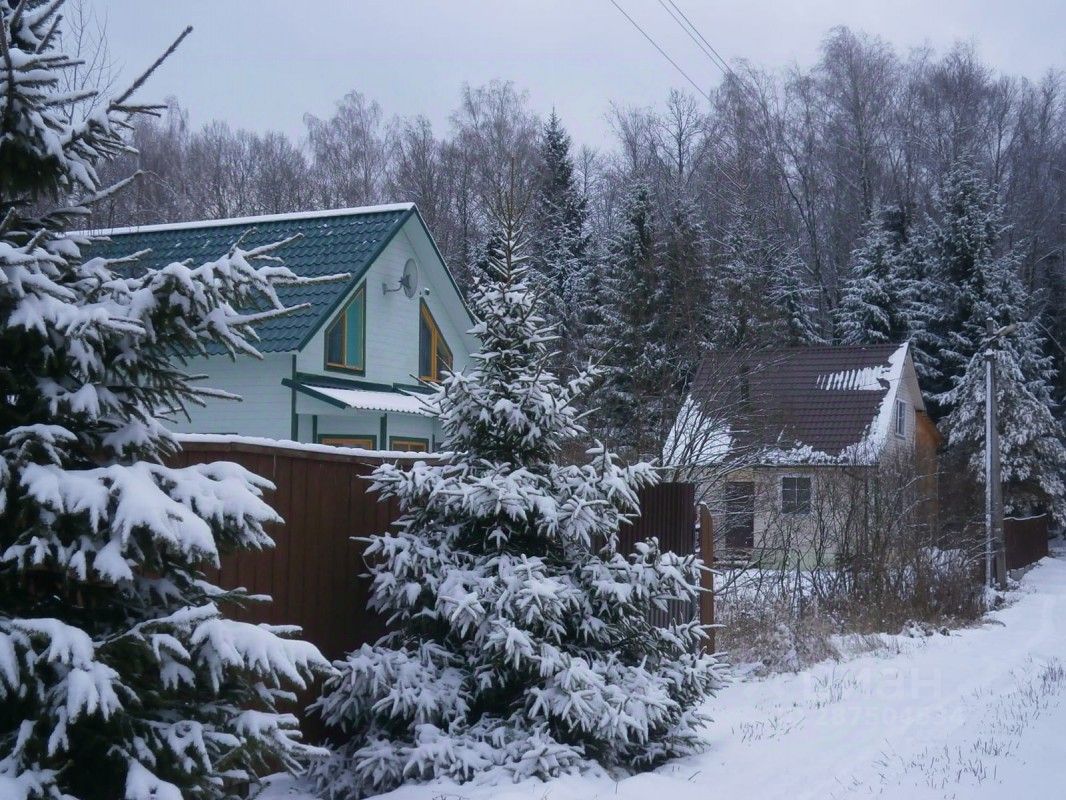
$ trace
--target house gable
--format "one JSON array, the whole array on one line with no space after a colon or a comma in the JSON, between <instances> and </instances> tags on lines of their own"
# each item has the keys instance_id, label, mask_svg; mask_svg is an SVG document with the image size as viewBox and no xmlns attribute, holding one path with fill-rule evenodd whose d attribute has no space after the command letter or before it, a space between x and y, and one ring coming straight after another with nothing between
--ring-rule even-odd
<instances>
[{"instance_id":1,"label":"house gable","mask_svg":"<svg viewBox=\"0 0 1066 800\"><path fill-rule=\"evenodd\" d=\"M419 324L421 302L426 304L453 354L455 369L460 370L465 366L469 352L477 349L477 342L468 332L472 324L469 312L456 288L453 280L420 219L413 215L408 219L377 256L337 300L332 310L309 335L297 354L296 367L300 375L355 379L359 382L388 386L416 386L418 382ZM365 366L359 375L326 364L326 336L333 322L357 293L365 292ZM412 298L397 289L406 264L410 259L415 262L419 278L418 289Z\"/></svg>"}]
</instances>

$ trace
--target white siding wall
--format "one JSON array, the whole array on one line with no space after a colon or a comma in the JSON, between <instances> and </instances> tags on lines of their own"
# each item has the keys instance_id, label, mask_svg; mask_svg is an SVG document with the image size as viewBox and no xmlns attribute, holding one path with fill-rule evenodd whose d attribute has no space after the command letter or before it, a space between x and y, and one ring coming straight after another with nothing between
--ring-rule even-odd
<instances>
[{"instance_id":1,"label":"white siding wall","mask_svg":"<svg viewBox=\"0 0 1066 800\"><path fill-rule=\"evenodd\" d=\"M205 374L209 377L201 384L240 395L243 401L209 400L204 408L194 407L190 409L191 422L181 422L172 426L179 432L234 434L288 439L291 435L291 392L280 382L291 375L291 356L287 354L265 354L263 361L248 357L239 357L235 362L226 357L198 358L190 361L188 371L193 374Z\"/></svg>"},{"instance_id":2,"label":"white siding wall","mask_svg":"<svg viewBox=\"0 0 1066 800\"><path fill-rule=\"evenodd\" d=\"M896 458L902 455L913 453L915 444L916 426L915 411L924 407L916 375L909 353L904 366L901 383L897 391L896 399L903 401L906 405L906 429L905 436L901 437L896 434L896 427L895 408L892 409L892 416L884 457L886 459Z\"/></svg>"}]
</instances>

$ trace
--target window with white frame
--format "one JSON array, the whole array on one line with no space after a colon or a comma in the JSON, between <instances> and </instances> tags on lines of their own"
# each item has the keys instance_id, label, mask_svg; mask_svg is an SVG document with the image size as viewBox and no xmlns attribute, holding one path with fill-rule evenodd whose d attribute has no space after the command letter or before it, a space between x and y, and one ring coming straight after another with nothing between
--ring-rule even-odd
<instances>
[{"instance_id":1,"label":"window with white frame","mask_svg":"<svg viewBox=\"0 0 1066 800\"><path fill-rule=\"evenodd\" d=\"M907 423L908 407L907 403L901 400L897 400L895 411L895 434L900 437L905 437L907 433Z\"/></svg>"},{"instance_id":2,"label":"window with white frame","mask_svg":"<svg viewBox=\"0 0 1066 800\"><path fill-rule=\"evenodd\" d=\"M781 478L781 504L782 512L786 514L808 514L811 509L811 477L786 476Z\"/></svg>"}]
</instances>

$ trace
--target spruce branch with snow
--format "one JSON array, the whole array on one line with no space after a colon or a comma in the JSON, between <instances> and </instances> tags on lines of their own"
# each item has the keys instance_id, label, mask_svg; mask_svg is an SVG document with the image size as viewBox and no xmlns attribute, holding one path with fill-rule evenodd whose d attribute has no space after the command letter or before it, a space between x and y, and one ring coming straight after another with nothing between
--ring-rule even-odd
<instances>
[{"instance_id":1,"label":"spruce branch with snow","mask_svg":"<svg viewBox=\"0 0 1066 800\"><path fill-rule=\"evenodd\" d=\"M172 469L162 462L179 447L165 427L166 419L213 393L192 383L181 367L182 358L213 348L256 357L254 322L287 311L275 289L300 280L273 255L274 246L245 251L237 241L219 259L197 266L179 262L155 270L83 255L91 239L64 230L117 187L101 187L97 170L128 148L123 136L131 116L152 108L131 101L132 90L105 104L85 103L86 93L61 91L61 76L74 62L56 50L62 2L0 2L0 398L0 654L0 796L17 800L229 798L265 772L291 768L317 750L302 743L295 718L277 708L330 666L313 646L295 638L296 629L236 622L221 615L227 604L251 601L244 591L217 588L204 575L225 551L270 547L264 525L280 520L262 497L271 484L232 463L212 463ZM92 109L84 120L68 113L71 105Z\"/></svg>"},{"instance_id":2,"label":"spruce branch with snow","mask_svg":"<svg viewBox=\"0 0 1066 800\"><path fill-rule=\"evenodd\" d=\"M550 371L552 331L543 322L522 261L519 231L512 218L503 220L496 250L474 292L475 332L484 345L465 372L446 377L434 398L444 431L442 459L404 469L385 464L375 472L375 486L384 496L397 498L404 513L394 531L370 537L366 552L373 583L371 606L388 617L394 632L349 654L315 706L325 722L350 738L313 769L319 791L332 798L355 798L389 790L404 782L447 778L458 782L543 778L598 767L613 771L644 769L701 748L702 703L721 682L716 659L698 651L705 632L696 620L658 627L647 613L677 598L692 599L698 590L698 560L662 551L653 538L628 556L618 550L618 531L638 512L637 489L655 482L655 472L646 462L624 466L602 446L593 448L585 465L560 464L561 447L583 433L575 403L596 377L584 372L563 385Z\"/></svg>"}]
</instances>

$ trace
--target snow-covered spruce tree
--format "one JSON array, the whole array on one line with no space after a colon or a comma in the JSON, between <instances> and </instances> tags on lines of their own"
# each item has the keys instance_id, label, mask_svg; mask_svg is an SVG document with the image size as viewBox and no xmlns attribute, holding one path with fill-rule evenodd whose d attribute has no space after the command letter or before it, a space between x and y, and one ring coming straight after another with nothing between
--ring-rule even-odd
<instances>
[{"instance_id":1,"label":"snow-covered spruce tree","mask_svg":"<svg viewBox=\"0 0 1066 800\"><path fill-rule=\"evenodd\" d=\"M658 275L650 301L651 311L646 342L649 373L665 398L678 394L697 369L702 356L710 320L709 244L701 213L691 193L679 187L671 205L664 214L657 241L656 266ZM664 436L671 419L659 430ZM664 408L664 412L671 418L673 409ZM661 447L661 438L655 443Z\"/></svg>"},{"instance_id":2,"label":"snow-covered spruce tree","mask_svg":"<svg viewBox=\"0 0 1066 800\"><path fill-rule=\"evenodd\" d=\"M388 616L395 632L350 654L316 706L323 719L352 738L312 772L328 797L353 798L388 790L405 781L543 778L599 765L612 771L641 770L700 747L701 705L721 681L715 658L697 653L703 629L694 621L657 628L647 614L670 598L695 597L699 562L661 550L652 539L628 557L617 550L618 530L637 510L636 490L654 481L654 471L646 462L624 467L604 448L593 449L585 466L558 464L564 442L582 433L574 403L593 378L585 373L562 386L549 370L551 332L540 319L511 228L500 239L504 244L472 295L482 349L465 372L447 377L434 399L445 434L441 462L419 463L407 471L386 464L375 472L375 486L387 497L397 497L404 512L395 532L370 537L366 553L373 579L371 606Z\"/></svg>"},{"instance_id":3,"label":"snow-covered spruce tree","mask_svg":"<svg viewBox=\"0 0 1066 800\"><path fill-rule=\"evenodd\" d=\"M912 230L897 252L894 260L895 272L901 291L897 296L898 306L896 311L907 340L919 380L923 387L935 386L940 378L939 367L939 349L943 340L938 330L939 303L941 292L929 255L929 245L922 231Z\"/></svg>"},{"instance_id":4,"label":"snow-covered spruce tree","mask_svg":"<svg viewBox=\"0 0 1066 800\"><path fill-rule=\"evenodd\" d=\"M824 343L826 339L821 330L815 290L804 281L801 274L804 265L794 250L785 250L777 260L774 267L768 300L776 309L781 321L780 326L783 332L781 343L790 346L804 346Z\"/></svg>"},{"instance_id":5,"label":"snow-covered spruce tree","mask_svg":"<svg viewBox=\"0 0 1066 800\"><path fill-rule=\"evenodd\" d=\"M876 209L867 223L862 239L852 254L851 274L843 289L843 295L835 313L838 340L845 345L855 345L900 342L908 338L907 326L903 314L909 287L902 274L893 235L884 225L879 213Z\"/></svg>"},{"instance_id":6,"label":"snow-covered spruce tree","mask_svg":"<svg viewBox=\"0 0 1066 800\"><path fill-rule=\"evenodd\" d=\"M1037 320L1027 320L1024 290L1011 258L985 258L977 261L961 291L971 312L977 318L992 319L995 327L1016 326L1012 333L1000 337L994 350L997 373L997 402L1005 505L1010 513L1030 513L1040 510L1050 510L1060 522L1066 521L1066 489L1062 468L1066 458L1062 427L1054 415L1053 383L1055 374L1054 361L1046 355L1046 346ZM934 399L947 413L944 423L950 447L960 454L979 478L983 473L985 430L985 370L986 332L969 322L954 337L960 351L972 353L963 373L953 378L952 388Z\"/></svg>"},{"instance_id":7,"label":"snow-covered spruce tree","mask_svg":"<svg viewBox=\"0 0 1066 800\"><path fill-rule=\"evenodd\" d=\"M1061 521L1066 520L1066 500L1061 469L1066 454L1061 426L1054 416L1055 363L1048 355L1038 321L1031 319L1013 254L995 252L1004 227L995 197L972 168L960 163L949 173L937 199L938 220L929 237L929 260L939 285L939 303L929 329L939 337L938 369L941 385L948 387L931 398L943 415L950 446L969 463L978 477L982 472L984 441L984 371L983 352L986 348L986 319L992 319L995 327L1016 326L1014 333L1003 337L997 349L999 418L1005 503L1010 511L1024 513L1046 507Z\"/></svg>"},{"instance_id":8,"label":"snow-covered spruce tree","mask_svg":"<svg viewBox=\"0 0 1066 800\"><path fill-rule=\"evenodd\" d=\"M652 381L660 370L648 366L658 363L666 356L651 341L655 310L649 300L654 294L658 277L656 254L656 231L650 188L638 180L628 188L618 229L607 244L605 256L596 263L598 296L593 299L592 314L583 335L583 354L603 371L603 376L590 399L597 412L589 418L590 429L597 438L620 444L634 445L638 453L656 419L661 417L661 393Z\"/></svg>"},{"instance_id":9,"label":"snow-covered spruce tree","mask_svg":"<svg viewBox=\"0 0 1066 800\"><path fill-rule=\"evenodd\" d=\"M996 401L1000 435L1000 450L1004 505L1009 514L1027 514L1050 511L1059 524L1066 522L1066 485L1063 473L1066 455L1061 424L1055 419L1050 387L1046 381L1028 379L1034 359L1039 363L1044 358L1039 353L1041 341L1032 324L1028 322L993 348L997 379ZM978 480L984 476L986 366L983 349L974 355L946 400L953 409L945 421L950 446L958 450Z\"/></svg>"},{"instance_id":10,"label":"snow-covered spruce tree","mask_svg":"<svg viewBox=\"0 0 1066 800\"><path fill-rule=\"evenodd\" d=\"M1011 314L995 313L987 303L997 303L988 290L996 281L995 275L1015 270L1013 257L996 252L1003 231L1002 214L993 192L973 167L965 160L960 160L946 175L934 198L934 207L925 234L925 302L929 307L925 315L931 320L929 349L935 360L931 370L933 380L926 390L936 395L950 390L961 377L984 335L986 317L990 315L998 320Z\"/></svg>"},{"instance_id":11,"label":"snow-covered spruce tree","mask_svg":"<svg viewBox=\"0 0 1066 800\"><path fill-rule=\"evenodd\" d=\"M175 263L158 270L138 270L132 258L120 264L81 255L89 239L63 231L108 190L100 188L96 169L125 149L121 134L130 116L146 109L130 104L129 91L80 121L69 122L66 108L86 95L61 91L57 79L73 62L54 50L61 3L0 1L0 337L0 706L0 796L8 800L162 800L231 798L265 772L290 767L316 750L301 743L295 718L276 709L315 672L330 669L313 645L291 638L296 630L229 621L219 613L224 604L248 600L244 592L219 589L205 578L204 569L218 563L220 551L271 546L263 524L279 519L261 497L270 484L234 464L217 463L170 469L161 462L179 447L159 419L210 394L194 385L174 360L215 345L235 354L255 354L253 322L284 310L274 287L297 279L264 248L248 251L235 244L217 260L200 266Z\"/></svg>"},{"instance_id":12,"label":"snow-covered spruce tree","mask_svg":"<svg viewBox=\"0 0 1066 800\"><path fill-rule=\"evenodd\" d=\"M709 342L713 347L726 348L778 346L784 344L811 344L820 340L812 294L800 281L795 255L784 244L760 232L756 214L740 211L734 215L723 234L718 264L711 273L712 295L709 302L712 312L708 321Z\"/></svg>"}]
</instances>

